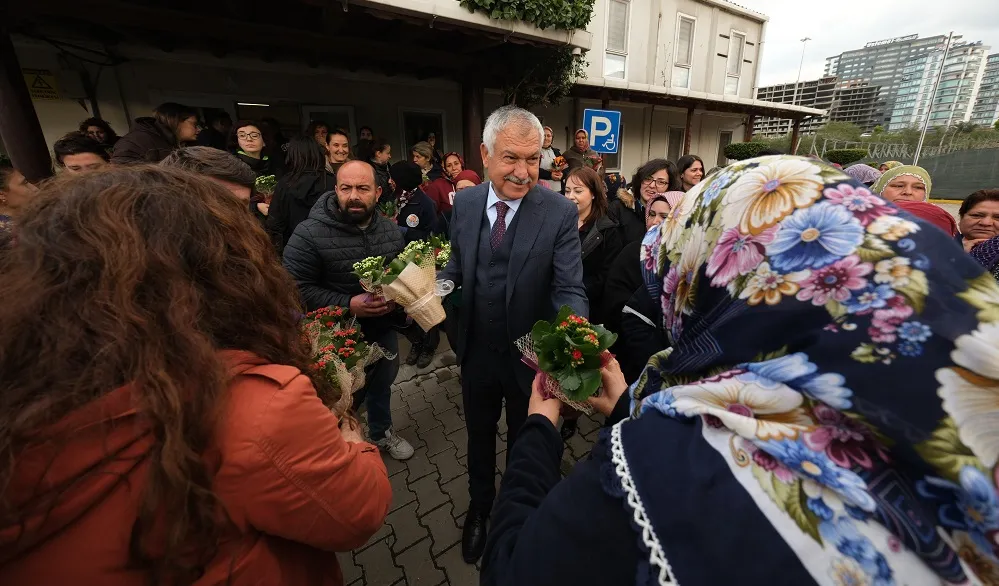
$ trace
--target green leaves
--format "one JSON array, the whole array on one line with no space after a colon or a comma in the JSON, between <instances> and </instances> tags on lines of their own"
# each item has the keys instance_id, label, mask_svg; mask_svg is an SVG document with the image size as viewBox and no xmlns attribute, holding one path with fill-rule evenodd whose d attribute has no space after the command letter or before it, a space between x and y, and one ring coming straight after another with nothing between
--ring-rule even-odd
<instances>
[{"instance_id":1,"label":"green leaves","mask_svg":"<svg viewBox=\"0 0 999 586\"><path fill-rule=\"evenodd\" d=\"M531 23L542 29L552 28L565 30L584 29L591 20L595 0L460 0L460 5L472 12L478 11L487 14L490 18L498 20L519 20Z\"/></svg>"},{"instance_id":2,"label":"green leaves","mask_svg":"<svg viewBox=\"0 0 999 586\"><path fill-rule=\"evenodd\" d=\"M601 382L599 369L602 363L601 356L618 337L604 328L576 316L568 306L562 306L553 322L537 321L531 330L531 338L539 369L549 374L558 381L564 394L573 401L583 401L597 392Z\"/></svg>"}]
</instances>

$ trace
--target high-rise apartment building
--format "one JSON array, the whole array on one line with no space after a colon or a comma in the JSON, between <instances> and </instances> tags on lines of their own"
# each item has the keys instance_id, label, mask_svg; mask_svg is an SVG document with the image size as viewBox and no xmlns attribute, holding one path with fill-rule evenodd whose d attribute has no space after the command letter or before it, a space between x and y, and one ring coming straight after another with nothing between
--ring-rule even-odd
<instances>
[{"instance_id":1,"label":"high-rise apartment building","mask_svg":"<svg viewBox=\"0 0 999 586\"><path fill-rule=\"evenodd\" d=\"M826 59L825 75L837 77L844 86L859 83L865 83L869 86L879 88L872 114L872 123L886 127L891 123L897 95L902 83L903 70L909 62L937 49L942 49L948 37L942 35L921 39L916 34L868 43L863 48L844 52L838 55Z\"/></svg>"},{"instance_id":2,"label":"high-rise apartment building","mask_svg":"<svg viewBox=\"0 0 999 586\"><path fill-rule=\"evenodd\" d=\"M903 69L902 79L891 115L889 130L898 130L911 126L922 126L928 114L930 126L948 126L971 120L973 107L976 101L986 67L986 55L989 48L980 42L957 42L945 51L941 48L908 60ZM943 70L935 95L932 93L942 64Z\"/></svg>"},{"instance_id":3,"label":"high-rise apartment building","mask_svg":"<svg viewBox=\"0 0 999 586\"><path fill-rule=\"evenodd\" d=\"M863 82L852 82L842 83L834 76L827 76L820 79L762 87L757 89L757 99L772 102L796 105L826 110L827 115L807 118L801 122L801 133L812 133L829 121L853 123L868 131L874 127L873 110L880 89ZM773 136L784 135L791 131L792 120L769 117L760 119L754 133L763 136Z\"/></svg>"},{"instance_id":4,"label":"high-rise apartment building","mask_svg":"<svg viewBox=\"0 0 999 586\"><path fill-rule=\"evenodd\" d=\"M992 126L999 118L999 52L988 56L979 91L972 111L971 122L983 126Z\"/></svg>"}]
</instances>

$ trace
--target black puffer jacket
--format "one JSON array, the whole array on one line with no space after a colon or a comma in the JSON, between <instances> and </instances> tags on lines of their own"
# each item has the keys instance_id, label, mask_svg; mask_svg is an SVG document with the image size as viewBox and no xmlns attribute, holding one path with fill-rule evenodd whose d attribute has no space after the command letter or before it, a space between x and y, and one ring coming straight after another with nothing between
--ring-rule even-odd
<instances>
[{"instance_id":1,"label":"black puffer jacket","mask_svg":"<svg viewBox=\"0 0 999 586\"><path fill-rule=\"evenodd\" d=\"M297 226L284 251L283 264L295 280L308 310L334 305L349 307L350 297L364 293L353 270L353 264L370 256L384 256L387 262L396 257L404 247L402 234L394 222L376 213L371 223L365 229L343 221L335 195L331 192L322 195L307 218ZM382 317L359 320L363 331L369 338L385 331L392 325L392 314Z\"/></svg>"},{"instance_id":2,"label":"black puffer jacket","mask_svg":"<svg viewBox=\"0 0 999 586\"><path fill-rule=\"evenodd\" d=\"M136 118L133 128L115 144L111 160L113 164L156 163L164 159L174 150L179 147L172 131L151 117Z\"/></svg>"},{"instance_id":3,"label":"black puffer jacket","mask_svg":"<svg viewBox=\"0 0 999 586\"><path fill-rule=\"evenodd\" d=\"M336 183L335 176L325 171L304 172L297 176L286 175L279 180L275 188L265 228L280 256L298 224L305 220L322 194L333 191Z\"/></svg>"}]
</instances>

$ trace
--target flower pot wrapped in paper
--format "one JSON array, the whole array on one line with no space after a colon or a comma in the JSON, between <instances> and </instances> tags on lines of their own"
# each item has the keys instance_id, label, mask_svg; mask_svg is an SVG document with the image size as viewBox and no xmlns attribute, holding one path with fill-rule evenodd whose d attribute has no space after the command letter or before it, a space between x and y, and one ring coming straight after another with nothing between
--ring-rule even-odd
<instances>
[{"instance_id":1,"label":"flower pot wrapped in paper","mask_svg":"<svg viewBox=\"0 0 999 586\"><path fill-rule=\"evenodd\" d=\"M304 332L311 345L314 369L341 391L340 400L331 408L337 416L342 418L350 409L352 402L352 394L362 388L365 383L365 368L387 355L378 344L367 344L355 321L344 308L335 306L318 309L305 315L302 323Z\"/></svg>"},{"instance_id":2,"label":"flower pot wrapped in paper","mask_svg":"<svg viewBox=\"0 0 999 586\"><path fill-rule=\"evenodd\" d=\"M574 409L589 414L593 412L586 400L598 392L601 382L600 368L611 358L608 348L617 340L617 335L574 314L570 307L564 305L553 322L539 321L534 325L531 332L516 341L516 345L523 355L522 361L543 374L542 391L546 397L555 397Z\"/></svg>"},{"instance_id":3,"label":"flower pot wrapped in paper","mask_svg":"<svg viewBox=\"0 0 999 586\"><path fill-rule=\"evenodd\" d=\"M271 203L277 182L276 176L272 175L264 175L256 178L255 183L255 190L259 196L263 196L263 202L269 204Z\"/></svg>"},{"instance_id":4,"label":"flower pot wrapped in paper","mask_svg":"<svg viewBox=\"0 0 999 586\"><path fill-rule=\"evenodd\" d=\"M436 273L436 257L428 242L416 241L409 244L397 258L390 262L383 275L381 284L384 297L401 305L410 316L426 331L443 322L446 316L441 299L453 290L453 283L446 281L437 282Z\"/></svg>"},{"instance_id":5,"label":"flower pot wrapped in paper","mask_svg":"<svg viewBox=\"0 0 999 586\"><path fill-rule=\"evenodd\" d=\"M353 265L353 273L358 277L361 287L368 292L377 295L382 296L382 282L386 270L384 257L379 256L377 257L369 257L358 262Z\"/></svg>"}]
</instances>

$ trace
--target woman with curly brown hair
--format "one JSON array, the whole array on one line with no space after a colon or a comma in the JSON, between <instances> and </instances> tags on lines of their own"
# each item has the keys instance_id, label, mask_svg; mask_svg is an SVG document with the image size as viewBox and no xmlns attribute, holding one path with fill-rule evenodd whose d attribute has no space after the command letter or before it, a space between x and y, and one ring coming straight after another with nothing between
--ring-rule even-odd
<instances>
[{"instance_id":1,"label":"woman with curly brown hair","mask_svg":"<svg viewBox=\"0 0 999 586\"><path fill-rule=\"evenodd\" d=\"M358 429L330 412L337 393L309 379L309 355L298 330L297 293L264 234L240 202L219 185L181 170L139 166L57 179L46 186L19 220L17 245L0 259L0 511L0 584L343 584L334 553L362 546L382 524L391 500L390 484L376 448L362 441Z\"/></svg>"}]
</instances>

